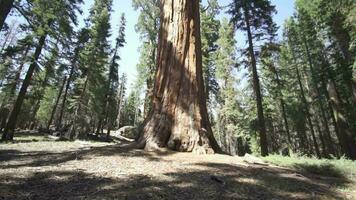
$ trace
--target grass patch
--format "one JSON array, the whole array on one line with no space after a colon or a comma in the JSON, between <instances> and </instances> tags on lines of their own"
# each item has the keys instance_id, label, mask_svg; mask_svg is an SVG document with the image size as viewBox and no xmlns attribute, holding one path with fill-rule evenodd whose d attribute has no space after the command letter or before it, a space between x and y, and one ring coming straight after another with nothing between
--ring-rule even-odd
<instances>
[{"instance_id":1,"label":"grass patch","mask_svg":"<svg viewBox=\"0 0 356 200\"><path fill-rule=\"evenodd\" d=\"M314 174L323 176L341 178L345 178L354 182L356 182L356 162L342 158L337 160L335 159L331 160L325 159L320 159L304 157L286 157L278 155L271 155L262 159L267 162L278 166L291 168L299 171L306 172Z\"/></svg>"}]
</instances>

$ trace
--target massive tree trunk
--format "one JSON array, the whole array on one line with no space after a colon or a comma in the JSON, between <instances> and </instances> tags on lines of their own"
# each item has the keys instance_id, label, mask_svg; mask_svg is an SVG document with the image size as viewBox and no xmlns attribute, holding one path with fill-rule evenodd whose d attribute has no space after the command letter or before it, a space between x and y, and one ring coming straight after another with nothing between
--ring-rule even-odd
<instances>
[{"instance_id":1,"label":"massive tree trunk","mask_svg":"<svg viewBox=\"0 0 356 200\"><path fill-rule=\"evenodd\" d=\"M211 153L221 151L212 133L211 126L208 118L202 73L202 61L200 31L199 0L162 0L161 31L160 29L157 63L157 70L155 82L153 101L153 108L145 122L140 138L138 140L138 146L149 151L167 147L174 150L180 151L202 153Z\"/></svg>"},{"instance_id":2,"label":"massive tree trunk","mask_svg":"<svg viewBox=\"0 0 356 200\"><path fill-rule=\"evenodd\" d=\"M2 30L4 23L13 6L14 0L0 0L0 31Z\"/></svg>"},{"instance_id":3,"label":"massive tree trunk","mask_svg":"<svg viewBox=\"0 0 356 200\"><path fill-rule=\"evenodd\" d=\"M245 17L245 21L247 29L247 33L249 46L248 51L249 49L249 53L251 65L253 78L253 86L256 97L256 101L258 118L258 123L260 138L261 155L263 156L267 156L268 154L268 146L266 130L264 113L263 110L263 98L261 93L261 89L258 72L257 69L257 63L255 55L253 41L253 37L251 32L250 21L250 17L248 12L246 8L245 7L244 13Z\"/></svg>"},{"instance_id":4,"label":"massive tree trunk","mask_svg":"<svg viewBox=\"0 0 356 200\"><path fill-rule=\"evenodd\" d=\"M37 66L37 62L40 56L42 50L45 44L46 37L46 33L39 38L39 41L35 51L31 65L29 67L17 98L12 111L9 118L3 134L2 136L2 140L13 140L14 131L16 127L16 124L18 116L21 110L21 108L27 92L27 88L29 87L33 75Z\"/></svg>"}]
</instances>

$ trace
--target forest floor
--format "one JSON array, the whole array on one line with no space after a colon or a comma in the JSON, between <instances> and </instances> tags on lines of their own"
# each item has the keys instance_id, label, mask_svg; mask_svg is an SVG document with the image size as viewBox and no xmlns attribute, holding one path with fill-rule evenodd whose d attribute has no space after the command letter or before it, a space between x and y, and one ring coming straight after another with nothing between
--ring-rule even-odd
<instances>
[{"instance_id":1,"label":"forest floor","mask_svg":"<svg viewBox=\"0 0 356 200\"><path fill-rule=\"evenodd\" d=\"M40 135L21 135L12 143L0 144L0 200L19 200L23 199L36 200L65 199L126 199L130 200L163 199L175 199L179 200L198 199L205 200L214 199L218 200L233 199L356 199L356 190L353 177L330 177L304 171L246 160L246 157L236 157L224 155L198 155L187 153L180 153L168 151L151 153L123 147L124 142L114 143L79 141L71 142L59 141Z\"/></svg>"}]
</instances>

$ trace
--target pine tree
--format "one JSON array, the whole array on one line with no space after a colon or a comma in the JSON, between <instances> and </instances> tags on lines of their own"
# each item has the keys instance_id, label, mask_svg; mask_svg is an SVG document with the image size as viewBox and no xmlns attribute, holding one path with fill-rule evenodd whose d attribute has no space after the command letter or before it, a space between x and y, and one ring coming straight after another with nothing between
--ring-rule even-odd
<instances>
[{"instance_id":1,"label":"pine tree","mask_svg":"<svg viewBox=\"0 0 356 200\"><path fill-rule=\"evenodd\" d=\"M218 92L218 84L216 80L216 69L215 63L217 46L217 42L219 35L220 22L217 18L220 8L217 0L209 0L207 6L205 7L201 5L201 34L202 42L203 74L205 87L205 91L208 105L208 108L211 107L212 99L214 95L216 96Z\"/></svg>"},{"instance_id":2,"label":"pine tree","mask_svg":"<svg viewBox=\"0 0 356 200\"><path fill-rule=\"evenodd\" d=\"M123 125L122 120L122 114L125 101L124 101L126 94L126 86L127 78L126 74L122 74L119 81L119 87L116 89L118 89L116 99L118 105L117 106L117 111L116 124L117 128L119 128Z\"/></svg>"},{"instance_id":3,"label":"pine tree","mask_svg":"<svg viewBox=\"0 0 356 200\"><path fill-rule=\"evenodd\" d=\"M263 109L263 102L260 81L258 73L257 64L258 60L257 53L254 46L255 42L258 42L262 40L266 37L270 40L275 36L276 26L273 22L272 15L276 12L274 6L272 6L269 0L235 0L230 6L229 12L232 16L232 20L236 28L247 33L247 40L249 46L247 50L247 55L249 59L249 64L252 72L252 76L253 88L256 96L256 100L258 117L258 124L260 136L261 156L268 156L268 145L266 132L265 119Z\"/></svg>"},{"instance_id":4,"label":"pine tree","mask_svg":"<svg viewBox=\"0 0 356 200\"><path fill-rule=\"evenodd\" d=\"M96 0L93 6L90 10L90 15L88 19L89 27L89 41L83 51L81 57L81 79L78 80L79 94L76 95L75 105L73 105L74 109L74 115L72 124L71 137L84 137L84 134L89 133L90 121L88 114L95 119L97 124L96 132L100 133L102 129L105 116L104 115L103 108L105 108L105 88L107 80L105 74L108 70L109 62L110 47L108 39L110 35L110 13L112 10L112 0Z\"/></svg>"},{"instance_id":5,"label":"pine tree","mask_svg":"<svg viewBox=\"0 0 356 200\"><path fill-rule=\"evenodd\" d=\"M115 98L117 90L116 90L119 86L119 66L117 62L120 58L119 53L119 49L123 47L126 42L125 41L125 35L126 21L125 16L126 15L122 14L121 19L119 31L119 34L116 40L116 45L113 51L114 52L109 66L108 80L107 84L106 93L107 91L106 97L106 101L104 111L105 109L105 123L107 127L107 136L109 136L111 130L114 123L116 119L117 114L112 111L116 111L118 109L112 109L115 108L117 104L115 100L117 100Z\"/></svg>"},{"instance_id":6,"label":"pine tree","mask_svg":"<svg viewBox=\"0 0 356 200\"><path fill-rule=\"evenodd\" d=\"M281 113L281 119L283 120L284 124L284 130L286 134L287 138L288 146L290 149L292 146L292 141L287 114L286 105L286 103L283 95L284 85L284 80L281 79L281 75L280 70L277 65L278 61L278 57L280 53L280 48L278 44L274 43L269 43L262 47L261 54L261 62L271 75L269 76L272 76L271 81L272 82L266 81L273 85L270 93L272 96L271 102L267 102L272 105L275 98L273 97L275 97L280 100L279 101Z\"/></svg>"},{"instance_id":7,"label":"pine tree","mask_svg":"<svg viewBox=\"0 0 356 200\"><path fill-rule=\"evenodd\" d=\"M22 105L24 101L27 90L30 84L36 68L37 68L37 62L46 43L46 38L50 36L56 37L58 32L70 35L71 33L71 27L73 23L76 23L76 14L77 6L82 0L69 1L60 1L50 2L42 0L35 0L32 2L31 15L27 17L32 20L30 27L32 28L33 34L37 39L37 43L35 51L32 56L32 60L27 72L16 101L10 115L2 136L2 140L12 140L17 121L18 116L21 110Z\"/></svg>"},{"instance_id":8,"label":"pine tree","mask_svg":"<svg viewBox=\"0 0 356 200\"><path fill-rule=\"evenodd\" d=\"M220 84L220 88L218 98L219 110L218 108L217 128L218 134L224 147L225 151L233 155L237 153L242 156L245 152L243 143L246 135L244 133L240 125L241 115L241 108L237 101L238 93L235 87L237 81L235 76L236 56L236 42L234 38L234 29L232 23L231 25L225 17L221 22L221 26L219 32L219 38L217 42L216 63L216 72L217 79Z\"/></svg>"},{"instance_id":9,"label":"pine tree","mask_svg":"<svg viewBox=\"0 0 356 200\"><path fill-rule=\"evenodd\" d=\"M74 46L75 46L73 55L70 55L70 68L68 74L68 80L65 86L64 92L61 104L60 106L58 119L56 125L56 129L59 130L62 128L62 121L65 113L67 102L68 97L70 90L71 85L74 81L76 77L76 73L78 73L79 69L79 62L81 54L85 47L89 39L89 33L88 29L84 28L77 33L76 40L73 45ZM50 126L52 122L50 120L48 126Z\"/></svg>"},{"instance_id":10,"label":"pine tree","mask_svg":"<svg viewBox=\"0 0 356 200\"><path fill-rule=\"evenodd\" d=\"M135 10L139 10L140 12L139 18L137 23L135 27L140 36L142 43L140 50L140 57L139 62L136 68L138 72L137 83L142 87L146 87L145 96L144 111L144 115L147 116L150 111L153 96L153 90L154 78L156 70L156 63L158 40L158 35L160 24L160 0L133 0L132 4Z\"/></svg>"}]
</instances>

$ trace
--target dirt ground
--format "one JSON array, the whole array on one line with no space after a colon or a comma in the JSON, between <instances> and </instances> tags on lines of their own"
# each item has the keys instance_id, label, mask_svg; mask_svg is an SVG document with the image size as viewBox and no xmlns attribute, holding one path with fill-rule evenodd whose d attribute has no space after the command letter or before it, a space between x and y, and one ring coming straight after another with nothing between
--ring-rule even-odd
<instances>
[{"instance_id":1,"label":"dirt ground","mask_svg":"<svg viewBox=\"0 0 356 200\"><path fill-rule=\"evenodd\" d=\"M118 199L122 200L173 199L181 200L196 199L206 200L211 199L221 200L228 199L271 199L275 200L284 199L356 199L352 191L344 192L336 188L348 187L353 184L346 179L333 178L301 173L293 170L269 165L253 164L247 163L243 158L224 155L196 155L188 153L180 153L167 151L159 153L149 153L141 150L125 148L121 144L86 142L40 141L33 139L26 142L22 142L10 144L0 144L0 200L19 200L23 199L30 200L73 199Z\"/></svg>"}]
</instances>

